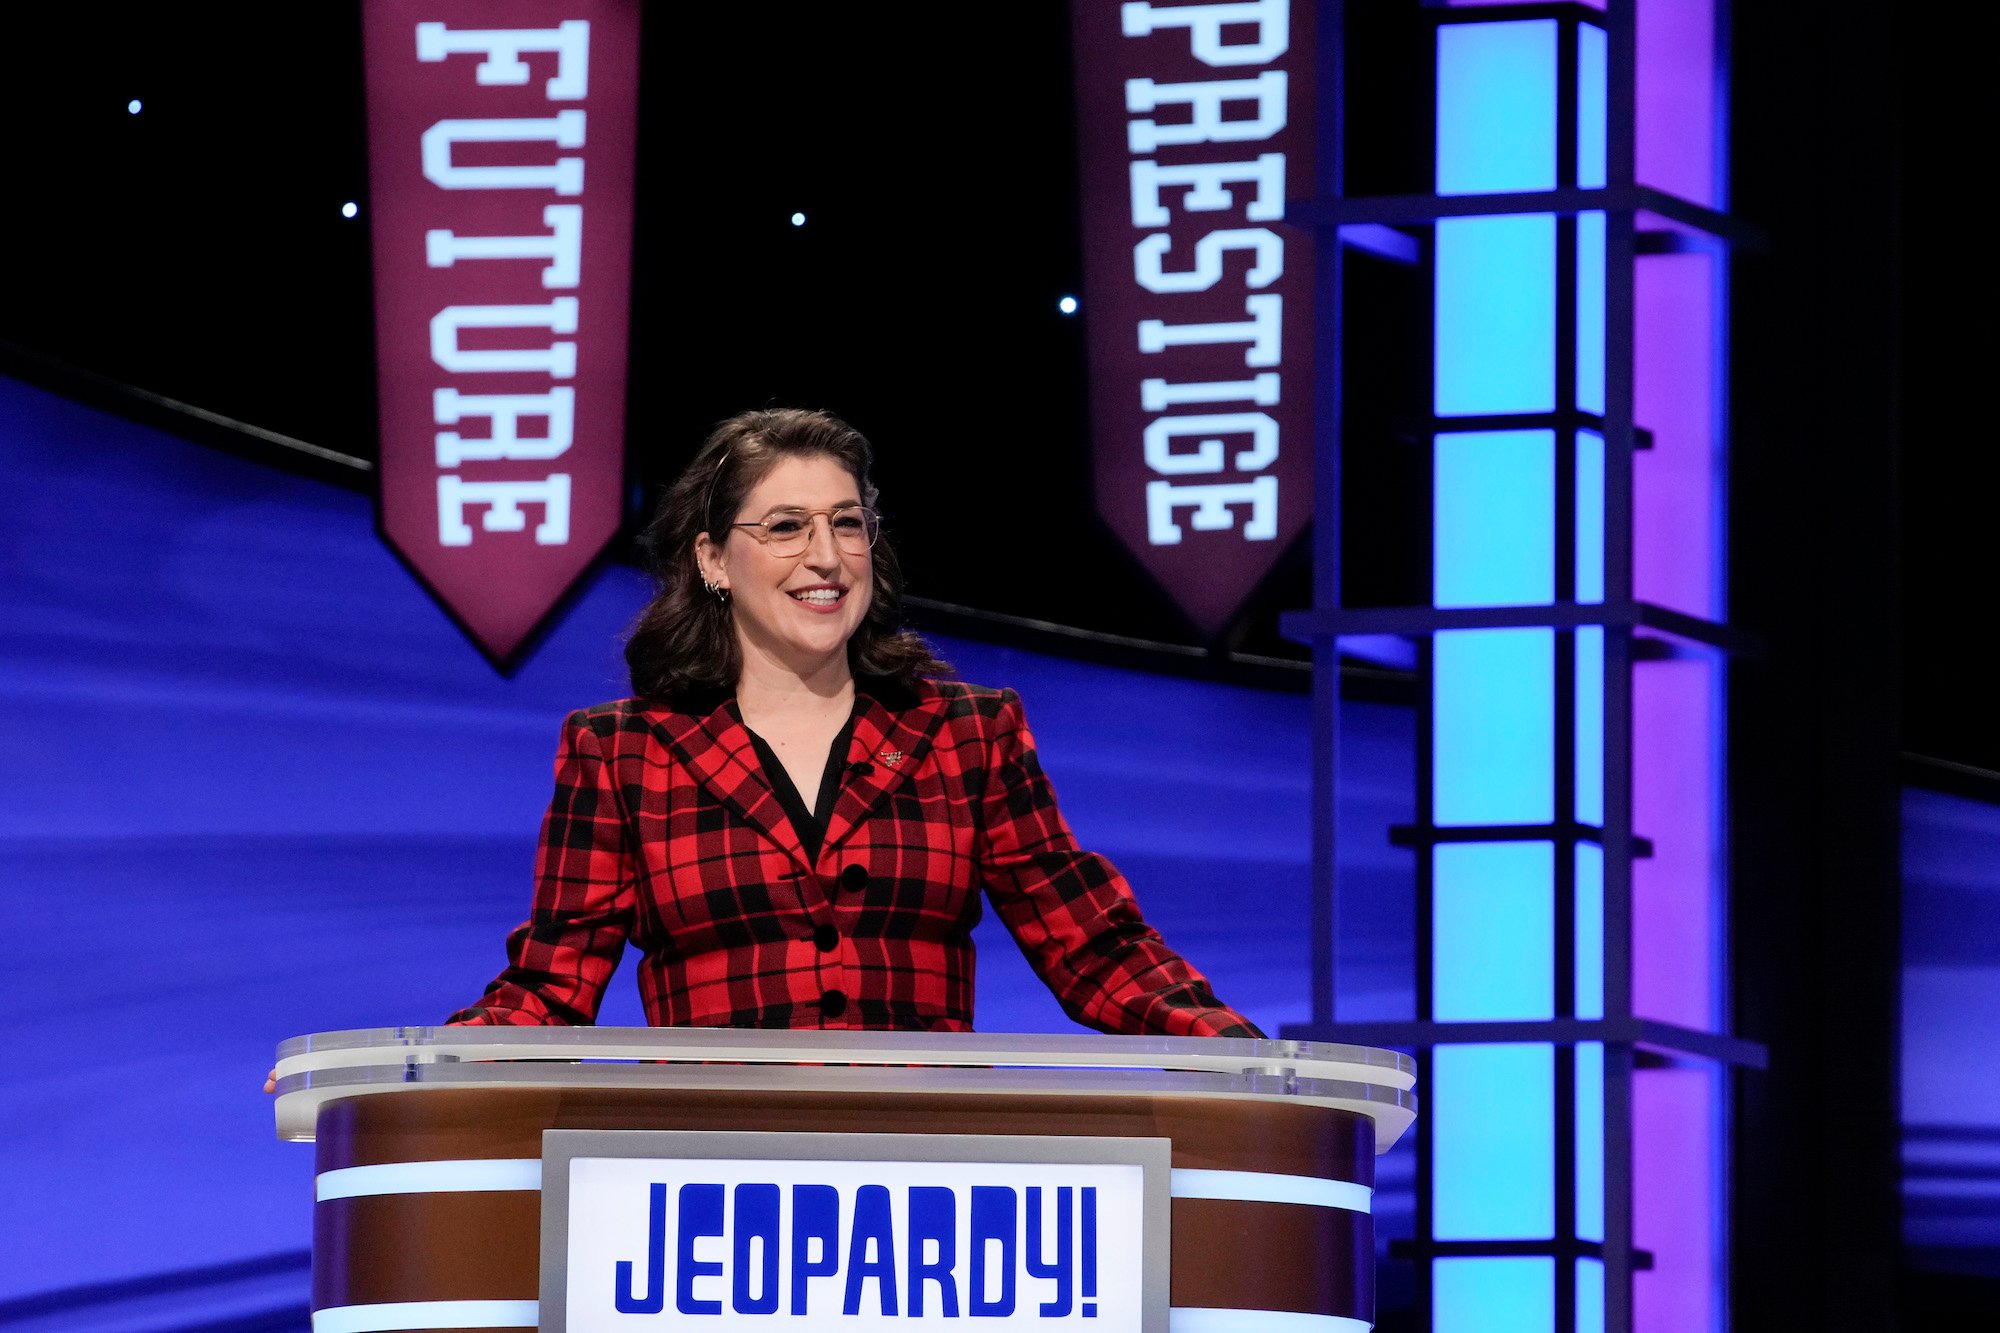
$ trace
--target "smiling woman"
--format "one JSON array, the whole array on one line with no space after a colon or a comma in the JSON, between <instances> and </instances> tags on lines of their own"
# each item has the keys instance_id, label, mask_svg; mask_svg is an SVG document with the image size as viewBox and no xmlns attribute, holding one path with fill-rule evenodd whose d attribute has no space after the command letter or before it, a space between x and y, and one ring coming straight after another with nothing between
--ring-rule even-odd
<instances>
[{"instance_id":1,"label":"smiling woman","mask_svg":"<svg viewBox=\"0 0 2000 1333\"><path fill-rule=\"evenodd\" d=\"M1058 810L1015 693L957 683L921 638L899 627L900 571L877 519L867 440L825 413L776 409L742 414L720 425L666 496L646 535L658 586L626 646L635 697L573 713L564 727L553 799L542 831L533 914L508 940L509 966L453 1023L589 1024L628 940L643 952L638 981L649 1022L662 1025L970 1030L973 1017L973 928L989 898L1033 966L1074 1019L1109 1032L1253 1036L1258 1032L1143 920L1127 883L1106 859L1081 850Z\"/></svg>"}]
</instances>

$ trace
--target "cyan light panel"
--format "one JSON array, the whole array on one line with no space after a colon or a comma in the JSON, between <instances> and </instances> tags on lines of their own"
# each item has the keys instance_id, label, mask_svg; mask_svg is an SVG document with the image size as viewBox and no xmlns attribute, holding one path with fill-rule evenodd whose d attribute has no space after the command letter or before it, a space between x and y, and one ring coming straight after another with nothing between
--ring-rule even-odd
<instances>
[{"instance_id":1,"label":"cyan light panel","mask_svg":"<svg viewBox=\"0 0 2000 1333\"><path fill-rule=\"evenodd\" d=\"M1550 1239L1554 1229L1554 1048L1543 1044L1442 1045L1433 1049L1429 1113L1432 1118L1434 1236L1448 1240Z\"/></svg>"},{"instance_id":2,"label":"cyan light panel","mask_svg":"<svg viewBox=\"0 0 2000 1333\"><path fill-rule=\"evenodd\" d=\"M1556 222L1551 214L1440 219L1434 234L1434 409L1439 416L1553 411L1555 406L1555 272Z\"/></svg>"},{"instance_id":3,"label":"cyan light panel","mask_svg":"<svg viewBox=\"0 0 2000 1333\"><path fill-rule=\"evenodd\" d=\"M1576 1333L1605 1333L1605 1291L1603 1263L1593 1259L1576 1260Z\"/></svg>"},{"instance_id":4,"label":"cyan light panel","mask_svg":"<svg viewBox=\"0 0 2000 1333\"><path fill-rule=\"evenodd\" d=\"M1433 1017L1436 1021L1525 1020L1548 1019L1554 1017L1554 845L1549 842L1439 844L1433 850Z\"/></svg>"},{"instance_id":5,"label":"cyan light panel","mask_svg":"<svg viewBox=\"0 0 2000 1333\"><path fill-rule=\"evenodd\" d=\"M1606 225L1605 214L1596 210L1576 214L1576 333L1575 396L1578 409L1602 415L1605 409L1606 308L1605 303Z\"/></svg>"},{"instance_id":6,"label":"cyan light panel","mask_svg":"<svg viewBox=\"0 0 2000 1333\"><path fill-rule=\"evenodd\" d=\"M1593 605L1604 601L1605 557L1605 445L1602 435L1594 431L1579 431L1575 440L1575 601Z\"/></svg>"},{"instance_id":7,"label":"cyan light panel","mask_svg":"<svg viewBox=\"0 0 2000 1333\"><path fill-rule=\"evenodd\" d=\"M1591 1019L1603 1017L1604 965L1604 859L1602 847L1591 843L1578 843L1575 849L1575 891L1574 918L1575 940L1574 1005L1576 1017Z\"/></svg>"},{"instance_id":8,"label":"cyan light panel","mask_svg":"<svg viewBox=\"0 0 2000 1333\"><path fill-rule=\"evenodd\" d=\"M1552 822L1554 810L1554 632L1545 628L1441 631L1433 639L1433 817L1440 826Z\"/></svg>"},{"instance_id":9,"label":"cyan light panel","mask_svg":"<svg viewBox=\"0 0 2000 1333\"><path fill-rule=\"evenodd\" d=\"M1549 604L1555 594L1555 434L1550 429L1438 434L1434 448L1433 580L1435 606L1453 607Z\"/></svg>"},{"instance_id":10,"label":"cyan light panel","mask_svg":"<svg viewBox=\"0 0 2000 1333\"><path fill-rule=\"evenodd\" d=\"M1573 635L1574 671L1574 817L1580 822L1601 827L1604 821L1604 632L1601 627L1591 626L1578 628Z\"/></svg>"},{"instance_id":11,"label":"cyan light panel","mask_svg":"<svg viewBox=\"0 0 2000 1333\"><path fill-rule=\"evenodd\" d=\"M1526 1257L1475 1257L1436 1260L1432 1275L1433 1325L1441 1333L1552 1333L1555 1328L1554 1259Z\"/></svg>"},{"instance_id":12,"label":"cyan light panel","mask_svg":"<svg viewBox=\"0 0 2000 1333\"><path fill-rule=\"evenodd\" d=\"M1437 193L1447 195L1552 189L1556 183L1556 157L1558 32L1554 19L1440 25L1438 32L1437 127Z\"/></svg>"},{"instance_id":13,"label":"cyan light panel","mask_svg":"<svg viewBox=\"0 0 2000 1333\"><path fill-rule=\"evenodd\" d=\"M1578 24L1576 172L1577 184L1583 188L1603 188L1607 183L1608 71L1607 35L1603 29L1588 23Z\"/></svg>"},{"instance_id":14,"label":"cyan light panel","mask_svg":"<svg viewBox=\"0 0 2000 1333\"><path fill-rule=\"evenodd\" d=\"M1605 1197L1604 1118L1604 1064L1602 1043L1579 1043L1575 1049L1575 1205L1577 1234L1580 1239L1602 1242L1604 1235Z\"/></svg>"}]
</instances>

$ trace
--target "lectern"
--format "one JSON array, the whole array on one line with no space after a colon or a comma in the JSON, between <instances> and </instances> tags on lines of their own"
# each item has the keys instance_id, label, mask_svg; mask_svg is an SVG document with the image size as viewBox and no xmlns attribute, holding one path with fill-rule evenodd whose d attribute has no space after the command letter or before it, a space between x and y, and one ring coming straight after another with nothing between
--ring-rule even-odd
<instances>
[{"instance_id":1,"label":"lectern","mask_svg":"<svg viewBox=\"0 0 2000 1333\"><path fill-rule=\"evenodd\" d=\"M1413 1063L1398 1052L1286 1040L612 1028L403 1028L308 1035L280 1047L276 1117L282 1139L317 1142L312 1314L314 1333L480 1328L576 1333L679 1333L683 1330L1071 1329L1107 1333L1360 1333L1373 1318L1372 1161L1414 1118Z\"/></svg>"}]
</instances>

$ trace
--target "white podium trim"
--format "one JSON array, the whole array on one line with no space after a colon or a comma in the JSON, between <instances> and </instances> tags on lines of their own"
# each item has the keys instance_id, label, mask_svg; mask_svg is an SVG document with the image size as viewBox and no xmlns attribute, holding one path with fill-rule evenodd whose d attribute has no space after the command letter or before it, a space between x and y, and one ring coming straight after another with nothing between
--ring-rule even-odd
<instances>
[{"instance_id":1,"label":"white podium trim","mask_svg":"<svg viewBox=\"0 0 2000 1333\"><path fill-rule=\"evenodd\" d=\"M498 1191L536 1191L542 1188L542 1162L538 1159L466 1159L382 1164L341 1168L322 1173L315 1180L316 1201L382 1195ZM1280 1173L1178 1168L1171 1170L1171 1198L1280 1203L1333 1208L1371 1215L1373 1191L1357 1183Z\"/></svg>"},{"instance_id":2,"label":"white podium trim","mask_svg":"<svg viewBox=\"0 0 2000 1333\"><path fill-rule=\"evenodd\" d=\"M393 1194L540 1190L542 1181L541 1159L474 1159L380 1164L333 1169L315 1177L315 1200L322 1202L345 1198Z\"/></svg>"},{"instance_id":3,"label":"white podium trim","mask_svg":"<svg viewBox=\"0 0 2000 1333\"><path fill-rule=\"evenodd\" d=\"M1170 1310L1169 1333L1371 1333L1372 1323L1350 1317L1293 1312L1239 1309L1176 1307Z\"/></svg>"},{"instance_id":4,"label":"white podium trim","mask_svg":"<svg viewBox=\"0 0 2000 1333\"><path fill-rule=\"evenodd\" d=\"M312 1312L312 1333L389 1333L396 1330L493 1328L537 1328L540 1302L532 1300L456 1300L367 1304L327 1308Z\"/></svg>"},{"instance_id":5,"label":"white podium trim","mask_svg":"<svg viewBox=\"0 0 2000 1333\"><path fill-rule=\"evenodd\" d=\"M1171 1177L1171 1196L1177 1198L1283 1203L1333 1208L1371 1215L1373 1191L1357 1183L1291 1174L1240 1171L1175 1168Z\"/></svg>"},{"instance_id":6,"label":"white podium trim","mask_svg":"<svg viewBox=\"0 0 2000 1333\"><path fill-rule=\"evenodd\" d=\"M537 1327L539 1318L538 1301L463 1300L393 1303L332 1307L312 1313L312 1333L396 1333L401 1330ZM1372 1323L1341 1316L1244 1309L1175 1307L1170 1310L1169 1333L1371 1333Z\"/></svg>"}]
</instances>

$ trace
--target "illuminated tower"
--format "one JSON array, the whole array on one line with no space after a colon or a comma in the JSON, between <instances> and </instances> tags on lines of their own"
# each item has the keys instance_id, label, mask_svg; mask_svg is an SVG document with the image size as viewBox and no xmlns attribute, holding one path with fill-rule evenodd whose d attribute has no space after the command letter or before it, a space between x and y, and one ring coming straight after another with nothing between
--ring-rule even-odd
<instances>
[{"instance_id":1,"label":"illuminated tower","mask_svg":"<svg viewBox=\"0 0 2000 1333\"><path fill-rule=\"evenodd\" d=\"M1320 196L1287 212L1321 235L1319 513L1338 513L1343 450L1394 446L1341 436L1341 346L1342 274L1352 248L1419 264L1430 285L1431 402L1420 435L1430 458L1429 605L1355 609L1341 604L1338 522L1317 527L1315 609L1288 622L1313 648L1317 671L1315 987L1313 1021L1286 1034L1407 1046L1421 1058L1414 1262L1420 1326L1445 1332L1717 1329L1726 1323L1728 1068L1763 1056L1727 1034L1723 783L1724 661L1736 642L1725 621L1724 346L1729 251L1745 234L1724 212L1725 9L1707 0L1423 7L1436 81L1433 194L1347 198L1341 184L1346 13L1333 1L1322 41ZM1414 821L1394 834L1415 856L1413 1013L1399 1021L1342 1022L1334 953L1340 902L1333 848L1338 718L1334 671L1342 638L1388 635L1410 642L1419 678Z\"/></svg>"}]
</instances>

